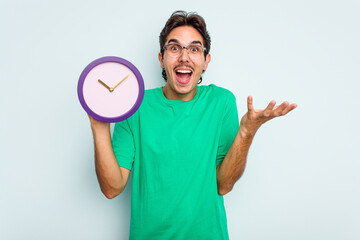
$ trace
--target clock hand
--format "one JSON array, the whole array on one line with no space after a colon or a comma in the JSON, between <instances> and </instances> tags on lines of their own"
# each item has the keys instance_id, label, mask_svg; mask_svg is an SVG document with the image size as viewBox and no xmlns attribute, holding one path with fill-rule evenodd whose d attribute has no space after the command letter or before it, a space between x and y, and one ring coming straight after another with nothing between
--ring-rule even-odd
<instances>
[{"instance_id":1,"label":"clock hand","mask_svg":"<svg viewBox=\"0 0 360 240\"><path fill-rule=\"evenodd\" d=\"M129 75L128 75L124 78L113 88L111 89L113 90L122 83L125 79L129 77Z\"/></svg>"},{"instance_id":2,"label":"clock hand","mask_svg":"<svg viewBox=\"0 0 360 240\"><path fill-rule=\"evenodd\" d=\"M102 81L99 79L97 80L111 92L114 90L112 89L108 86Z\"/></svg>"}]
</instances>

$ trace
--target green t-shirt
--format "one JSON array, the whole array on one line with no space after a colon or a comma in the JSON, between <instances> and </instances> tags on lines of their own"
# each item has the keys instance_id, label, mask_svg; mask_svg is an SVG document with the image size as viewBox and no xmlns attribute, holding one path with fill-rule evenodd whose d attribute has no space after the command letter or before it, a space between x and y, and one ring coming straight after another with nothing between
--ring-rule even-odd
<instances>
[{"instance_id":1,"label":"green t-shirt","mask_svg":"<svg viewBox=\"0 0 360 240\"><path fill-rule=\"evenodd\" d=\"M133 166L133 174L131 198L131 210L130 239L142 240L159 239L228 239L226 215L222 196L218 194L217 188L216 167L224 158L234 139L239 127L239 123L235 97L230 91L213 85L197 87L197 93L191 101L168 100L164 95L161 88L146 90L143 102L138 111L130 118L122 122L116 123L113 135L113 149L119 165L130 170Z\"/></svg>"}]
</instances>

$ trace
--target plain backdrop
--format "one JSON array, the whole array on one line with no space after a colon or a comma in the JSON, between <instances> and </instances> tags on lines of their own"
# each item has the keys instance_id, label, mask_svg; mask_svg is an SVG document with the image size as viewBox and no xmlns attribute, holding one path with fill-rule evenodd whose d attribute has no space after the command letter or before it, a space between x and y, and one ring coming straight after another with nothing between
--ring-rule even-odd
<instances>
[{"instance_id":1,"label":"plain backdrop","mask_svg":"<svg viewBox=\"0 0 360 240\"><path fill-rule=\"evenodd\" d=\"M271 100L295 102L299 107L285 117L269 121L259 130L251 147L245 172L232 191L225 196L230 239L264 240L360 239L359 135L360 43L360 2L356 0L331 1L319 0L289 1L281 0L167 1L73 0L51 1L0 0L0 240L93 239L112 240L129 238L131 181L123 194L112 200L106 199L100 191L94 170L93 141L88 118L78 101L76 87L81 72L92 60L105 56L119 56L131 61L142 73L146 89L164 86L157 56L159 49L158 36L168 17L176 10L196 11L205 18L212 40L211 52L212 60L203 77L203 84L214 84L231 90L237 98L239 118L246 112L246 96L253 95L255 108L264 108Z\"/></svg>"}]
</instances>

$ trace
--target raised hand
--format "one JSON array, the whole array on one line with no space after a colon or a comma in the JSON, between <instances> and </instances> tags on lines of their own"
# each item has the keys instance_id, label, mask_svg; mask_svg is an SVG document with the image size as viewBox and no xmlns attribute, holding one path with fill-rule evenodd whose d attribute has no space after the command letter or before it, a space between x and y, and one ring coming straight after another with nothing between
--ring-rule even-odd
<instances>
[{"instance_id":1,"label":"raised hand","mask_svg":"<svg viewBox=\"0 0 360 240\"><path fill-rule=\"evenodd\" d=\"M285 115L297 107L296 103L290 104L286 101L280 105L276 106L276 101L272 100L265 109L259 110L255 110L253 106L253 100L252 96L248 96L247 101L247 105L248 111L242 118L240 123L240 127L246 134L250 134L253 136L260 127L264 123L276 117L283 116Z\"/></svg>"}]
</instances>

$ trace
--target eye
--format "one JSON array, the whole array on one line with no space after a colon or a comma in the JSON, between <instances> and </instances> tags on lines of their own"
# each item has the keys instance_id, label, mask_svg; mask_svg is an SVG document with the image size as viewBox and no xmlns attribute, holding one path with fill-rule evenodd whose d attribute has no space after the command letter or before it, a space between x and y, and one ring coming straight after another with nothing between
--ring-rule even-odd
<instances>
[{"instance_id":1,"label":"eye","mask_svg":"<svg viewBox=\"0 0 360 240\"><path fill-rule=\"evenodd\" d=\"M202 52L201 51L201 50L200 46L194 45L195 46L190 46L189 49L190 52L194 54Z\"/></svg>"},{"instance_id":2,"label":"eye","mask_svg":"<svg viewBox=\"0 0 360 240\"><path fill-rule=\"evenodd\" d=\"M179 49L180 49L178 45L174 44L173 44L169 46L170 51L175 52L179 51Z\"/></svg>"}]
</instances>

